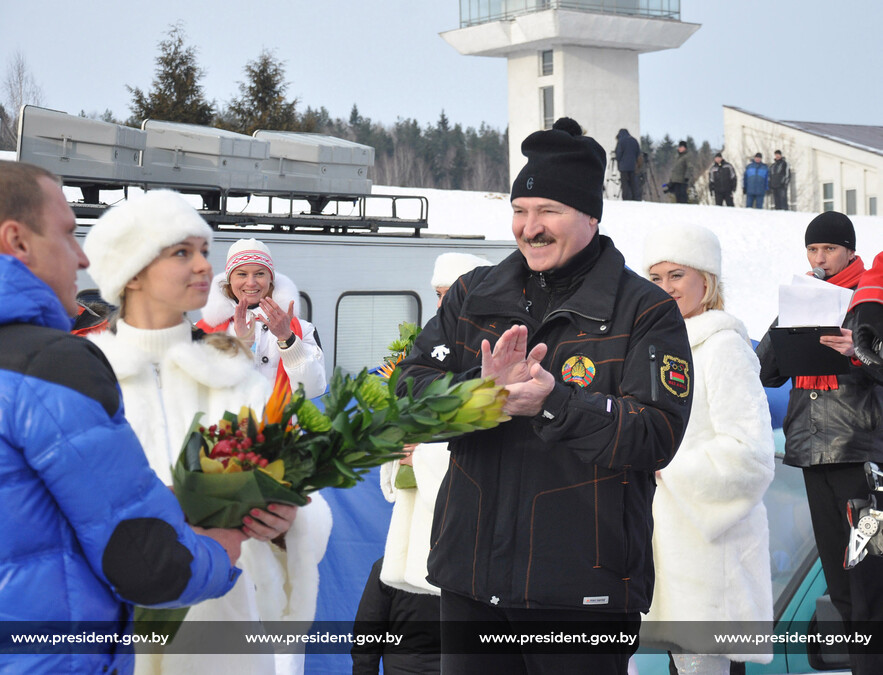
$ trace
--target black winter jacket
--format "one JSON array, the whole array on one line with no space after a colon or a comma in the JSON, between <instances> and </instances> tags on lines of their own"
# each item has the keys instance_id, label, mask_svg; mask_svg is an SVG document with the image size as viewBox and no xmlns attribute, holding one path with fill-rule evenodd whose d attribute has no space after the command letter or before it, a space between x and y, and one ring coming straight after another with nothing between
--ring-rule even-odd
<instances>
[{"instance_id":1,"label":"black winter jacket","mask_svg":"<svg viewBox=\"0 0 883 675\"><path fill-rule=\"evenodd\" d=\"M772 189L787 187L790 182L791 175L789 166L784 157L775 161L769 168L769 187Z\"/></svg>"},{"instance_id":2,"label":"black winter jacket","mask_svg":"<svg viewBox=\"0 0 883 675\"><path fill-rule=\"evenodd\" d=\"M640 146L637 140L628 133L627 129L621 129L617 135L617 143L614 152L617 161L618 167L621 172L636 172L638 159L641 153Z\"/></svg>"},{"instance_id":3,"label":"black winter jacket","mask_svg":"<svg viewBox=\"0 0 883 675\"><path fill-rule=\"evenodd\" d=\"M838 388L830 390L791 389L787 411L783 426L786 439L784 463L796 467L806 467L824 464L876 462L883 462L883 387L878 386L863 367L852 367L847 374L837 376ZM768 331L755 350L761 365L761 381L765 387L779 387L789 379L780 374Z\"/></svg>"},{"instance_id":4,"label":"black winter jacket","mask_svg":"<svg viewBox=\"0 0 883 675\"><path fill-rule=\"evenodd\" d=\"M720 165L714 163L711 167L709 173L709 185L711 192L721 195L726 195L734 192L737 186L737 176L734 168L727 160L722 160Z\"/></svg>"},{"instance_id":5,"label":"black winter jacket","mask_svg":"<svg viewBox=\"0 0 883 675\"><path fill-rule=\"evenodd\" d=\"M480 376L480 342L487 338L492 344L513 324L529 327L529 350L540 341L550 346L542 365L555 376L556 386L545 402L545 412L533 418L516 417L494 429L469 434L450 442L451 464L439 492L432 530L428 580L443 589L502 607L585 609L616 612L647 610L653 593L652 508L656 471L671 462L689 419L693 373L686 330L677 306L670 296L624 267L624 258L607 237L600 237L600 256L570 296L552 300L543 320L528 313L523 293L529 273L520 251L493 267L481 267L462 277L448 292L436 316L425 327L402 367L420 389L450 370L460 380Z\"/></svg>"}]
</instances>

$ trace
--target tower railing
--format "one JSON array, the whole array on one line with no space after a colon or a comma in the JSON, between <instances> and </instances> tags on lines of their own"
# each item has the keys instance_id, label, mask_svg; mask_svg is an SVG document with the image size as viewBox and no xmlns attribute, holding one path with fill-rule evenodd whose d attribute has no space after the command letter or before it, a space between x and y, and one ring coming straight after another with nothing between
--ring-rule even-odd
<instances>
[{"instance_id":1,"label":"tower railing","mask_svg":"<svg viewBox=\"0 0 883 675\"><path fill-rule=\"evenodd\" d=\"M551 9L561 9L577 11L673 20L680 21L680 0L460 0L460 28L496 21L513 19L518 16Z\"/></svg>"}]
</instances>

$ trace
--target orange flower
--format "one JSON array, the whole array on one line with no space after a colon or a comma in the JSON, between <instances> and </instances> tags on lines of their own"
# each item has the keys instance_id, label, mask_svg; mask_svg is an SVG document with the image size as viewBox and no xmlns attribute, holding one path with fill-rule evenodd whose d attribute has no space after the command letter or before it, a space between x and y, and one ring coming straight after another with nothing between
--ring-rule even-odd
<instances>
[{"instance_id":1,"label":"orange flower","mask_svg":"<svg viewBox=\"0 0 883 675\"><path fill-rule=\"evenodd\" d=\"M272 393L265 406L261 423L258 426L258 431L263 431L266 424L277 424L282 422L282 415L284 410L291 400L292 392L286 375L284 370L280 368L277 372L277 375Z\"/></svg>"},{"instance_id":2,"label":"orange flower","mask_svg":"<svg viewBox=\"0 0 883 675\"><path fill-rule=\"evenodd\" d=\"M378 373L388 380L390 378L395 368L405 357L404 353L399 353L394 361L390 358L386 359L382 365L378 369Z\"/></svg>"}]
</instances>

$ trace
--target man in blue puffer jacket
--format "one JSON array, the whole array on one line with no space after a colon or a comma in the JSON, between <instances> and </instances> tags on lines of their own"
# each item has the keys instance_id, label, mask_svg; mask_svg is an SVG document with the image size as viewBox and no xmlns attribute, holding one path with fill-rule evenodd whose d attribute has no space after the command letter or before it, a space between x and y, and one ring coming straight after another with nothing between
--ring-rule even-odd
<instances>
[{"instance_id":1,"label":"man in blue puffer jacket","mask_svg":"<svg viewBox=\"0 0 883 675\"><path fill-rule=\"evenodd\" d=\"M76 310L76 274L89 264L74 236L75 219L54 176L36 166L0 161L0 459L0 518L4 532L0 549L0 673L130 673L135 659L131 646L133 604L167 607L185 606L227 593L240 573L233 567L243 535L234 530L209 530L201 537L188 526L172 493L157 479L124 415L121 396L113 371L95 345L68 333ZM73 639L93 630L120 641L50 647L13 643L13 636L50 630L44 622L54 622L49 639L68 632Z\"/></svg>"},{"instance_id":2,"label":"man in blue puffer jacket","mask_svg":"<svg viewBox=\"0 0 883 675\"><path fill-rule=\"evenodd\" d=\"M754 157L753 162L749 163L746 167L743 178L743 192L746 196L746 208L755 208L762 209L765 195L769 190L769 168L762 160L762 155L759 151Z\"/></svg>"}]
</instances>

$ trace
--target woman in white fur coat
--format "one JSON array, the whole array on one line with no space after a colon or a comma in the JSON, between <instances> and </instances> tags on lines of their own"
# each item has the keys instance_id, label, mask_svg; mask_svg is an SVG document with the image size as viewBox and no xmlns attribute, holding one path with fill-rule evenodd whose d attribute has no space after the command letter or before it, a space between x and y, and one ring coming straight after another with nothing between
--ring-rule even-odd
<instances>
[{"instance_id":1,"label":"woman in white fur coat","mask_svg":"<svg viewBox=\"0 0 883 675\"><path fill-rule=\"evenodd\" d=\"M297 287L290 278L276 270L270 251L264 243L255 239L241 239L230 246L224 271L215 276L212 282L208 301L202 311L202 319L196 325L209 333L220 332L239 338L252 352L255 368L272 382L282 373L294 388L301 382L309 399L324 394L327 385L323 352L318 343L315 328L311 323L299 318L300 300Z\"/></svg>"},{"instance_id":2,"label":"woman in white fur coat","mask_svg":"<svg viewBox=\"0 0 883 675\"><path fill-rule=\"evenodd\" d=\"M759 379L759 366L743 323L724 311L719 281L721 268L720 244L714 233L704 227L683 225L656 231L645 240L644 271L651 280L668 292L677 302L686 323L694 363L692 412L685 435L672 463L657 474L658 485L653 505L654 529L653 546L656 575L655 592L641 641L673 643L686 653L672 655L680 674L729 674L731 661L770 662L771 654L710 654L709 637L689 629L679 631L675 622L772 622L772 595L767 514L762 499L774 475L774 445L767 400Z\"/></svg>"},{"instance_id":3,"label":"woman in white fur coat","mask_svg":"<svg viewBox=\"0 0 883 675\"><path fill-rule=\"evenodd\" d=\"M84 245L91 262L91 274L105 299L121 307L115 330L89 336L102 349L118 376L127 417L153 468L165 483L171 484L171 469L195 413L204 412L206 420L218 420L225 410L238 410L243 404L261 410L271 391L271 383L257 372L241 344L225 336L207 336L198 340L184 313L201 308L208 296L212 269L205 256L213 233L199 215L175 192L155 191L111 209L91 228ZM314 618L318 588L318 564L325 552L331 525L330 509L321 497L315 496L307 508L272 503L266 511L255 509L242 521L241 578L227 596L193 606L188 613L186 621L310 621ZM264 655L166 654L140 655L136 659L136 673L290 673L302 671L302 659Z\"/></svg>"}]
</instances>

